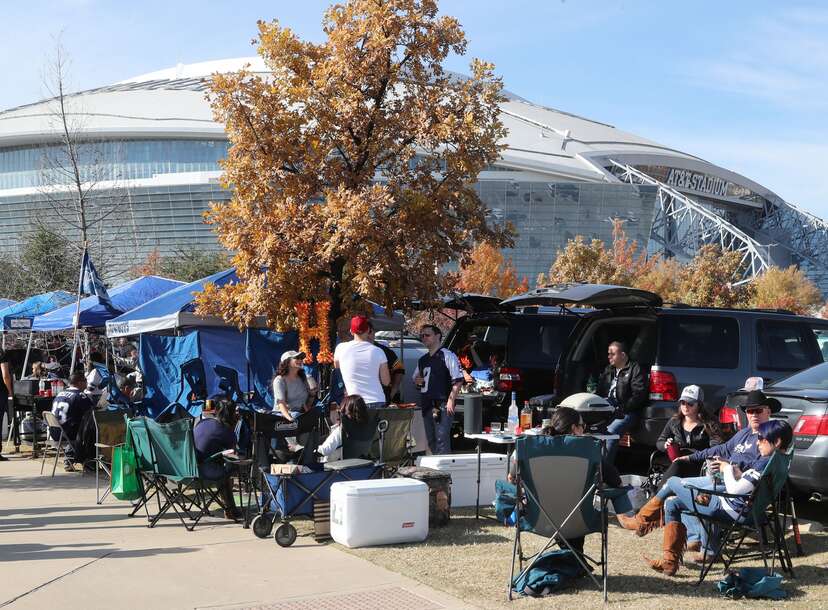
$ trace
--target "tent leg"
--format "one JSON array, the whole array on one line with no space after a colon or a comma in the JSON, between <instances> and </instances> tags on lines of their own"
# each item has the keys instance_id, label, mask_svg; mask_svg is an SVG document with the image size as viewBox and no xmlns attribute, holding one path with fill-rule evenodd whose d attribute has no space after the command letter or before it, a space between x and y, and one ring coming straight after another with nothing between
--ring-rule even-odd
<instances>
[{"instance_id":1,"label":"tent leg","mask_svg":"<svg viewBox=\"0 0 828 610\"><path fill-rule=\"evenodd\" d=\"M24 360L23 369L21 374L21 378L27 375L28 364L33 340L33 331L30 331L30 334L28 342L26 354Z\"/></svg>"}]
</instances>

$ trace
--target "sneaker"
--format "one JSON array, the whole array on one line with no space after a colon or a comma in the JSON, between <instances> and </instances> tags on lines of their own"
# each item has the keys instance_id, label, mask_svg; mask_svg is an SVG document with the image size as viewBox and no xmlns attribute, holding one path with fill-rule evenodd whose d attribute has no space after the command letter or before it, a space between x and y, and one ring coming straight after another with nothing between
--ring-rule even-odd
<instances>
[{"instance_id":1,"label":"sneaker","mask_svg":"<svg viewBox=\"0 0 828 610\"><path fill-rule=\"evenodd\" d=\"M76 472L73 462L68 462L64 462L64 468L65 472Z\"/></svg>"},{"instance_id":2,"label":"sneaker","mask_svg":"<svg viewBox=\"0 0 828 610\"><path fill-rule=\"evenodd\" d=\"M9 461L9 458L7 458L1 454L0 455L0 462L5 461Z\"/></svg>"}]
</instances>

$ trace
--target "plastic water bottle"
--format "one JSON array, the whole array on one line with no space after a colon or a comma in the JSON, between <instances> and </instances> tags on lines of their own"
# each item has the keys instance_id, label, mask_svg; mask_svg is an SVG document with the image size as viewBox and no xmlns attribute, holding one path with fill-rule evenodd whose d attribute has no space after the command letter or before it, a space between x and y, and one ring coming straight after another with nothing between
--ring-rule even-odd
<instances>
[{"instance_id":1,"label":"plastic water bottle","mask_svg":"<svg viewBox=\"0 0 828 610\"><path fill-rule=\"evenodd\" d=\"M507 432L514 435L519 422L518 406L516 400L516 392L512 392L511 404L508 410L507 425Z\"/></svg>"}]
</instances>

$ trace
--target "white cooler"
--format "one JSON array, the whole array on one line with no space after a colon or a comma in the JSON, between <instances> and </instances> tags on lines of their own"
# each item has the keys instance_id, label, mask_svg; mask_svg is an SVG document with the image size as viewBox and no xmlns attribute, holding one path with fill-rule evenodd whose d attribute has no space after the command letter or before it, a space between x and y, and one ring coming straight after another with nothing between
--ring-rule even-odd
<instances>
[{"instance_id":1,"label":"white cooler","mask_svg":"<svg viewBox=\"0 0 828 610\"><path fill-rule=\"evenodd\" d=\"M477 454L451 454L447 455L434 455L420 457L417 461L417 465L451 473L451 507L464 507L475 506L477 494L477 471L478 463ZM486 506L491 505L495 498L495 480L506 479L506 455L493 453L482 453L480 469L480 506Z\"/></svg>"},{"instance_id":2,"label":"white cooler","mask_svg":"<svg viewBox=\"0 0 828 610\"><path fill-rule=\"evenodd\" d=\"M419 542L425 540L428 534L429 504L429 487L424 482L406 478L394 478L378 480L346 481L334 483L330 491L330 534L335 541L350 548L407 542Z\"/></svg>"}]
</instances>

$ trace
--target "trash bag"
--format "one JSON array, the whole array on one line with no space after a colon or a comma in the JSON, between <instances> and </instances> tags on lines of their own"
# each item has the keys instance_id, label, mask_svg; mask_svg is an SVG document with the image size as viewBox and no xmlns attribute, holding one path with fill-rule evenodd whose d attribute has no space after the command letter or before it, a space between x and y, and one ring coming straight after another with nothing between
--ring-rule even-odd
<instances>
[{"instance_id":1,"label":"trash bag","mask_svg":"<svg viewBox=\"0 0 828 610\"><path fill-rule=\"evenodd\" d=\"M753 598L765 598L779 600L787 597L787 592L781 588L782 575L775 573L769 575L764 568L743 568L729 573L725 579L718 582L716 587L722 596L730 599Z\"/></svg>"},{"instance_id":2,"label":"trash bag","mask_svg":"<svg viewBox=\"0 0 828 610\"><path fill-rule=\"evenodd\" d=\"M513 590L520 594L535 597L541 597L555 594L570 585L587 573L579 562L572 551L568 549L561 549L548 552L541 556L530 569L522 575L518 575L513 582Z\"/></svg>"}]
</instances>

